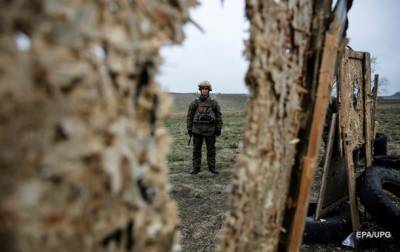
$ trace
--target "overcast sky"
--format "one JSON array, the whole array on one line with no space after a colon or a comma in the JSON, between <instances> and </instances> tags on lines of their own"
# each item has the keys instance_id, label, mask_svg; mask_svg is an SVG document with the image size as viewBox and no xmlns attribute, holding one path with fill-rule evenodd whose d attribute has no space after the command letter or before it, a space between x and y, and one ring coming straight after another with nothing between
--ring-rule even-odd
<instances>
[{"instance_id":1,"label":"overcast sky","mask_svg":"<svg viewBox=\"0 0 400 252\"><path fill-rule=\"evenodd\" d=\"M355 1L349 13L349 23L348 36L350 39L350 45L354 50L371 52L371 56L377 57L377 72L382 77L386 77L389 83L385 88L388 96L400 90L400 50L399 46L400 38L399 16L400 12L400 1L396 0L361 0Z\"/></svg>"},{"instance_id":2,"label":"overcast sky","mask_svg":"<svg viewBox=\"0 0 400 252\"><path fill-rule=\"evenodd\" d=\"M243 56L244 40L248 38L248 22L245 17L244 10L244 0L225 0L223 6L219 0L201 0L202 5L191 11L191 17L206 31L203 33L190 23L184 27L186 38L183 45L164 47L161 52L164 61L157 79L166 91L175 92L195 92L197 88L197 83L203 80L209 80L213 85L213 91L220 93L248 93L244 83L244 78L248 64ZM370 52L372 56L377 57L377 72L388 79L389 84L385 87L388 95L400 90L400 50L397 45L400 41L400 30L397 16L400 12L400 0L364 0L355 1L349 15L350 24L348 34L350 45L354 50Z\"/></svg>"}]
</instances>

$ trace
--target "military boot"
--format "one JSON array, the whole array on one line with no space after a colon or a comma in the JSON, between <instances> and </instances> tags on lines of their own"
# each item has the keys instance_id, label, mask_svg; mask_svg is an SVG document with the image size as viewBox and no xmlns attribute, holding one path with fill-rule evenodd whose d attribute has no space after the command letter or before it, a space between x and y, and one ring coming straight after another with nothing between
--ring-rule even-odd
<instances>
[{"instance_id":1,"label":"military boot","mask_svg":"<svg viewBox=\"0 0 400 252\"><path fill-rule=\"evenodd\" d=\"M198 172L200 172L200 169L198 168L193 168L191 172L189 173L193 175L200 173Z\"/></svg>"},{"instance_id":2,"label":"military boot","mask_svg":"<svg viewBox=\"0 0 400 252\"><path fill-rule=\"evenodd\" d=\"M216 169L215 167L209 167L209 171L214 174L216 175L220 174L219 173Z\"/></svg>"}]
</instances>

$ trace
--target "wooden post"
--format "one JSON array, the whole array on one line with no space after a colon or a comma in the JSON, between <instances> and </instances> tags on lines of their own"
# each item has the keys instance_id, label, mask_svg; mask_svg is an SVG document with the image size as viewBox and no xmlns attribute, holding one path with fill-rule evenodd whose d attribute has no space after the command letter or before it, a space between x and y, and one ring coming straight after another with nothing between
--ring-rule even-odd
<instances>
[{"instance_id":1,"label":"wooden post","mask_svg":"<svg viewBox=\"0 0 400 252\"><path fill-rule=\"evenodd\" d=\"M374 76L374 86L372 90L373 96L372 107L372 111L371 120L372 128L373 138L375 138L376 132L375 122L376 116L377 99L378 95L379 81L379 76L380 75L376 74ZM371 152L373 153L373 144Z\"/></svg>"},{"instance_id":2,"label":"wooden post","mask_svg":"<svg viewBox=\"0 0 400 252\"><path fill-rule=\"evenodd\" d=\"M373 139L374 139L372 123L373 94L371 91L371 70L370 53L364 53L363 67L364 79L364 84L363 88L364 94L364 114L365 124L364 122L365 130L365 159L366 157L365 167L367 168L372 166L372 147L371 147Z\"/></svg>"},{"instance_id":3,"label":"wooden post","mask_svg":"<svg viewBox=\"0 0 400 252\"><path fill-rule=\"evenodd\" d=\"M356 191L356 182L355 184L356 179L355 166L354 157L354 153L352 148L350 148L350 145L346 144L344 147L344 154L345 156L348 179L349 200L350 202L352 227L353 231L353 235L358 230L360 225L359 218L359 213L357 204ZM351 136L346 135L348 136L344 136L344 141L351 141Z\"/></svg>"},{"instance_id":4,"label":"wooden post","mask_svg":"<svg viewBox=\"0 0 400 252\"><path fill-rule=\"evenodd\" d=\"M300 127L304 122L305 114L309 112L302 107L303 99L309 91L305 86L305 72L309 70L308 65L309 46L314 46L310 41L314 1L295 1L291 2L283 1L247 0L246 5L246 13L250 22L250 38L247 44L247 51L250 63L246 78L246 82L250 90L250 98L247 105L246 122L246 128L243 134L242 145L233 174L229 204L230 209L220 234L219 244L217 250L226 252L269 251L276 251L280 236L283 231L282 224L291 178L291 170L293 166L297 145L299 143L298 134Z\"/></svg>"}]
</instances>

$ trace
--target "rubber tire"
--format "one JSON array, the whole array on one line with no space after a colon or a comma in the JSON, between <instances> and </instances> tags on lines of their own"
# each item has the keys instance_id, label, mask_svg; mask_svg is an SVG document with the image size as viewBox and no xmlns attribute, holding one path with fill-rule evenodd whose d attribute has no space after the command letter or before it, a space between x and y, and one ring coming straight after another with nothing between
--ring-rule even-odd
<instances>
[{"instance_id":1,"label":"rubber tire","mask_svg":"<svg viewBox=\"0 0 400 252\"><path fill-rule=\"evenodd\" d=\"M400 172L392 169L388 169L376 166L373 166L362 173L357 180L357 194L359 197L361 202L365 207L366 211L384 228L392 232L392 235L396 237L400 237L400 208L387 196L383 190L383 186L390 190L389 191L394 193L398 197L400 197Z\"/></svg>"},{"instance_id":2,"label":"rubber tire","mask_svg":"<svg viewBox=\"0 0 400 252\"><path fill-rule=\"evenodd\" d=\"M378 166L400 170L400 156L390 155L381 155L377 156L374 156L373 164L377 166Z\"/></svg>"},{"instance_id":3,"label":"rubber tire","mask_svg":"<svg viewBox=\"0 0 400 252\"><path fill-rule=\"evenodd\" d=\"M308 214L306 218L305 228L303 235L303 241L306 243L321 243L325 244L330 243L335 243L342 242L352 231L350 210L350 206L348 204L344 204L337 208L331 215L326 218L321 218L326 221L315 220L314 217L316 207L316 203L309 203L309 207Z\"/></svg>"},{"instance_id":4,"label":"rubber tire","mask_svg":"<svg viewBox=\"0 0 400 252\"><path fill-rule=\"evenodd\" d=\"M385 134L381 133L376 133L376 135L374 141L374 156L383 155L387 155L387 137Z\"/></svg>"}]
</instances>

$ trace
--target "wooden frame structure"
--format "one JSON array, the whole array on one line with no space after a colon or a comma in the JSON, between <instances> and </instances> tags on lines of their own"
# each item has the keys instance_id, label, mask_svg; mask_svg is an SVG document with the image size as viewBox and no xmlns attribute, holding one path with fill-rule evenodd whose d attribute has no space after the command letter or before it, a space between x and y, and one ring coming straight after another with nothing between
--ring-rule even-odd
<instances>
[{"instance_id":1,"label":"wooden frame structure","mask_svg":"<svg viewBox=\"0 0 400 252\"><path fill-rule=\"evenodd\" d=\"M316 213L316 220L325 215L345 200L349 198L350 202L353 232L357 231L359 227L359 220L355 186L359 152L363 149L365 160L365 168L371 167L372 161L372 143L374 136L374 119L378 77L376 74L374 87L371 91L371 82L370 77L371 73L370 56L368 52L357 52L347 48L340 63L339 69L337 90L338 98L337 102L339 116L337 121L335 113L332 119L326 151L321 184ZM334 143L341 143L336 148L343 149L332 157L332 151ZM338 121L340 127L336 127ZM340 133L335 136L335 132Z\"/></svg>"},{"instance_id":2,"label":"wooden frame structure","mask_svg":"<svg viewBox=\"0 0 400 252\"><path fill-rule=\"evenodd\" d=\"M347 48L340 64L339 73L338 97L339 99L339 125L340 135L343 145L343 151L348 177L348 187L351 211L353 232L359 230L359 218L356 195L356 184L355 184L358 153L362 148L365 152L365 168L372 166L372 143L373 139L372 114L372 99L374 96L371 90L371 71L370 54L366 52L357 52Z\"/></svg>"},{"instance_id":3,"label":"wooden frame structure","mask_svg":"<svg viewBox=\"0 0 400 252\"><path fill-rule=\"evenodd\" d=\"M297 189L292 190L295 206L294 212L287 214L286 226L289 230L288 240L281 251L298 251L301 244L305 218L308 207L308 200L315 171L318 147L322 136L322 130L332 88L333 78L336 68L338 79L337 89L338 101L338 113L333 116L326 151L327 155L324 165L324 173L320 195L322 200L317 207L318 217L325 215L345 200L349 198L353 233L359 229L359 220L355 186L359 150L365 150L365 168L372 166L372 143L374 136L374 111L377 89L371 90L371 66L369 53L363 52L356 52L346 47L341 55L340 47L347 42L340 40L341 31L345 25L347 11L344 6L350 7L347 1L338 1L333 20L325 36L322 60L320 65L318 86L310 127L308 142L300 148L298 155L305 154L302 160L300 180L293 183L292 187ZM339 183L328 182L334 173L341 178ZM335 158L332 155L335 143L338 148ZM334 196L328 194L335 190L340 187ZM336 66L337 56L340 60Z\"/></svg>"}]
</instances>

